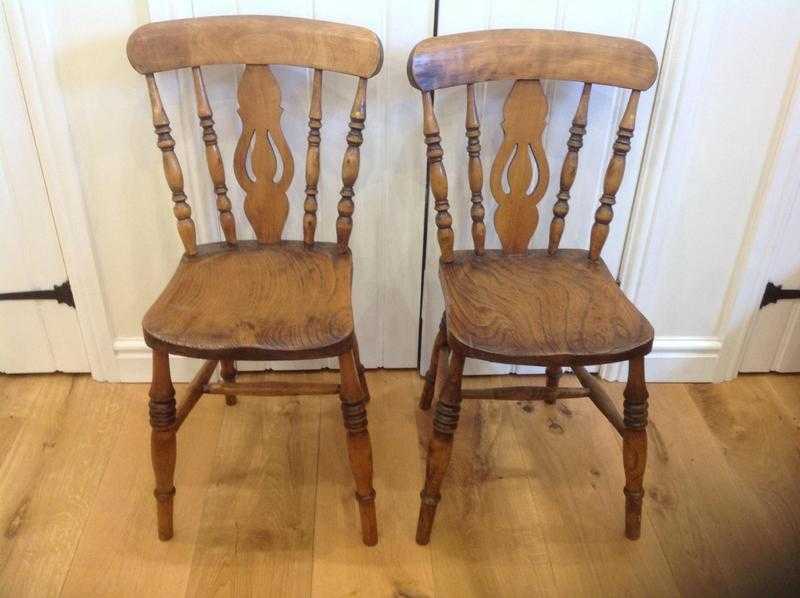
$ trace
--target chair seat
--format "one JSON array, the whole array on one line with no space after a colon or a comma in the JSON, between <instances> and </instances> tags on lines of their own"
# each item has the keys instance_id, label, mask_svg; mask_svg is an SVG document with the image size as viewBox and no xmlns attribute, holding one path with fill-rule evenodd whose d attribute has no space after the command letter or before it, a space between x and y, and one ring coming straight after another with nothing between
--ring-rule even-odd
<instances>
[{"instance_id":1,"label":"chair seat","mask_svg":"<svg viewBox=\"0 0 800 598\"><path fill-rule=\"evenodd\" d=\"M544 250L531 250L525 255L505 256L499 251L488 251L480 257L469 251L456 251L453 263L441 263L439 273L445 300L448 341L467 356L498 362L537 365L583 365L616 362L650 352L654 331L648 321L625 296L603 262L590 262L587 250L561 249L552 257Z\"/></svg>"},{"instance_id":2,"label":"chair seat","mask_svg":"<svg viewBox=\"0 0 800 598\"><path fill-rule=\"evenodd\" d=\"M259 359L280 359L313 358L339 355L350 348L353 334L351 299L352 264L350 253L340 253L335 243L317 243L309 249L300 242L282 242L273 246L243 240L234 248L222 243L200 245L196 256L184 256L168 285L146 314L143 321L144 337L149 346L185 356L204 358Z\"/></svg>"}]
</instances>

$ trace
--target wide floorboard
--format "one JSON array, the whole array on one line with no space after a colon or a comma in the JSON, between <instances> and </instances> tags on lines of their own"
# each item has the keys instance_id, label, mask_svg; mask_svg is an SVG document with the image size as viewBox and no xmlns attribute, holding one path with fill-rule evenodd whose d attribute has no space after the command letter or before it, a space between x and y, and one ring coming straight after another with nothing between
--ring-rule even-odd
<instances>
[{"instance_id":1,"label":"wide floorboard","mask_svg":"<svg viewBox=\"0 0 800 598\"><path fill-rule=\"evenodd\" d=\"M76 596L408 596L620 596L800 595L800 375L746 375L725 384L650 384L649 453L642 538L636 543L623 538L623 475L620 437L586 399L569 399L557 404L465 401L450 468L430 546L416 546L414 534L432 413L415 408L422 381L414 371L368 371L372 401L368 407L373 446L380 541L375 549L362 546L338 402L335 397L239 398L239 405L226 407L221 397L203 397L179 433L175 537L164 544L156 538L145 385L98 383L83 375L0 376L0 597ZM542 383L534 376L467 378L468 387ZM283 379L336 381L335 372L287 374L249 374L241 378L278 377ZM621 406L622 384L611 384L611 395ZM574 378L564 376L563 384L576 385Z\"/></svg>"}]
</instances>

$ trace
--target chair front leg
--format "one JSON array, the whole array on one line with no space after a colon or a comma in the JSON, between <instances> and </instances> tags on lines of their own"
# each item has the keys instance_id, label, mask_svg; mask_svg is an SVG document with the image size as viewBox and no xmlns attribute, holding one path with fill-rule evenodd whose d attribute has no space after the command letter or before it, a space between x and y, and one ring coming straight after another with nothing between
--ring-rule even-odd
<instances>
[{"instance_id":1,"label":"chair front leg","mask_svg":"<svg viewBox=\"0 0 800 598\"><path fill-rule=\"evenodd\" d=\"M361 386L356 363L355 352L352 350L339 356L341 380L340 395L344 424L347 431L347 442L349 459L356 486L356 497L359 506L363 543L369 546L376 545L378 539L375 506L375 492L372 485L373 470L371 444L367 426L367 416L363 391Z\"/></svg>"},{"instance_id":2,"label":"chair front leg","mask_svg":"<svg viewBox=\"0 0 800 598\"><path fill-rule=\"evenodd\" d=\"M169 540L173 535L173 501L175 493L174 478L176 459L176 410L175 391L171 379L168 353L160 351L153 351L152 383L150 389L149 413L152 430L151 435L151 455L156 485L154 493L157 503L158 538L163 541Z\"/></svg>"},{"instance_id":3,"label":"chair front leg","mask_svg":"<svg viewBox=\"0 0 800 598\"><path fill-rule=\"evenodd\" d=\"M233 383L236 381L237 371L233 360L221 360L221 378L227 383ZM225 395L226 404L230 406L237 404L237 395Z\"/></svg>"},{"instance_id":4,"label":"chair front leg","mask_svg":"<svg viewBox=\"0 0 800 598\"><path fill-rule=\"evenodd\" d=\"M446 365L447 353L447 336L445 315L443 314L437 334L434 341L429 368L425 375L425 381L419 404L419 408L426 411L430 408L435 392L436 382L438 374L440 359L444 357Z\"/></svg>"},{"instance_id":5,"label":"chair front leg","mask_svg":"<svg viewBox=\"0 0 800 598\"><path fill-rule=\"evenodd\" d=\"M433 424L433 434L430 441L427 460L425 485L421 493L421 502L416 537L417 544L424 545L429 542L438 503L441 498L440 489L451 458L453 438L458 423L461 399L461 382L465 358L459 353L454 351L450 360L449 375L437 404Z\"/></svg>"},{"instance_id":6,"label":"chair front leg","mask_svg":"<svg viewBox=\"0 0 800 598\"><path fill-rule=\"evenodd\" d=\"M643 356L629 360L628 378L624 394L623 414L625 428L623 434L623 458L626 480L624 491L626 501L625 534L628 539L635 540L640 538L642 505L644 496L643 481L646 466L647 444L646 427L647 423L648 395L646 387Z\"/></svg>"}]
</instances>

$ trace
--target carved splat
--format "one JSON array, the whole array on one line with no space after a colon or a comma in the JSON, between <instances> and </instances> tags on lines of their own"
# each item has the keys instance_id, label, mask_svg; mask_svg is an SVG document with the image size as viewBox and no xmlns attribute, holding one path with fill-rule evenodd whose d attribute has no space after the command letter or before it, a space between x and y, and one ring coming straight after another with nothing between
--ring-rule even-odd
<instances>
[{"instance_id":1,"label":"carved splat","mask_svg":"<svg viewBox=\"0 0 800 598\"><path fill-rule=\"evenodd\" d=\"M545 127L548 108L541 84L538 80L517 80L505 101L503 128L505 136L492 167L490 182L491 191L498 205L494 220L496 230L505 254L517 254L525 252L537 226L539 218L538 205L547 188L549 180L549 168L542 140L542 134ZM529 192L533 177L533 167L530 152L535 160L538 176L534 188ZM506 165L509 192L504 191L502 178Z\"/></svg>"},{"instance_id":2,"label":"carved splat","mask_svg":"<svg viewBox=\"0 0 800 598\"><path fill-rule=\"evenodd\" d=\"M239 112L243 125L243 129L235 151L234 160L234 171L238 182L245 192L244 211L260 243L270 244L279 243L289 209L288 199L286 192L292 180L294 167L292 154L280 126L282 110L280 89L268 65L246 65L238 90ZM279 154L282 164L282 172L279 180L275 180L278 165L277 158ZM249 153L251 168L246 165Z\"/></svg>"}]
</instances>

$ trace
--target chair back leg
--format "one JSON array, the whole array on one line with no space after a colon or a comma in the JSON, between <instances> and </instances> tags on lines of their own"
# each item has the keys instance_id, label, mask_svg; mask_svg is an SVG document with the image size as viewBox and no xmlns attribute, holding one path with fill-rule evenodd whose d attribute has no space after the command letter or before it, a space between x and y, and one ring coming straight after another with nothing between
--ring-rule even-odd
<instances>
[{"instance_id":1,"label":"chair back leg","mask_svg":"<svg viewBox=\"0 0 800 598\"><path fill-rule=\"evenodd\" d=\"M233 360L221 360L221 376L225 383L233 383L236 381L237 371ZM232 406L237 404L237 395L225 395L226 405Z\"/></svg>"},{"instance_id":2,"label":"chair back leg","mask_svg":"<svg viewBox=\"0 0 800 598\"><path fill-rule=\"evenodd\" d=\"M365 403L370 403L371 397L369 390L365 373L365 368L360 359L358 343L357 339L354 334L353 339L353 350L360 383L364 398Z\"/></svg>"},{"instance_id":3,"label":"chair back leg","mask_svg":"<svg viewBox=\"0 0 800 598\"><path fill-rule=\"evenodd\" d=\"M546 387L551 388L558 388L560 379L562 375L562 368L559 366L548 366L546 369ZM555 397L544 400L548 404L555 404Z\"/></svg>"},{"instance_id":4,"label":"chair back leg","mask_svg":"<svg viewBox=\"0 0 800 598\"><path fill-rule=\"evenodd\" d=\"M445 366L447 357L447 336L445 315L443 314L439 328L434 341L429 368L425 375L425 381L419 404L419 408L427 411L430 407L434 396L439 367L440 355L444 351Z\"/></svg>"}]
</instances>

